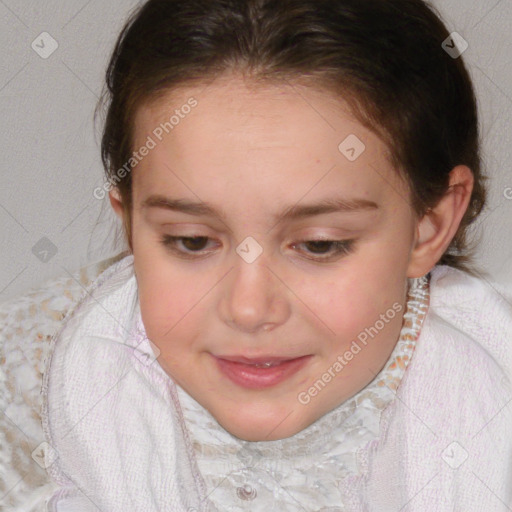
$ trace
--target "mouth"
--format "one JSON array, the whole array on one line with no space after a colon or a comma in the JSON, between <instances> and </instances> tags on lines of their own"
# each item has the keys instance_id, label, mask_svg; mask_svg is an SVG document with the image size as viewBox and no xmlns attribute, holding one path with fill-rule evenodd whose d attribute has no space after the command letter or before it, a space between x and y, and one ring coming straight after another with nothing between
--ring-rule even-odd
<instances>
[{"instance_id":1,"label":"mouth","mask_svg":"<svg viewBox=\"0 0 512 512\"><path fill-rule=\"evenodd\" d=\"M303 368L312 357L311 355L296 357L284 357L266 356L255 358L249 358L241 356L213 356L221 373L230 380L239 386L250 389L262 389L277 385L289 378Z\"/></svg>"}]
</instances>

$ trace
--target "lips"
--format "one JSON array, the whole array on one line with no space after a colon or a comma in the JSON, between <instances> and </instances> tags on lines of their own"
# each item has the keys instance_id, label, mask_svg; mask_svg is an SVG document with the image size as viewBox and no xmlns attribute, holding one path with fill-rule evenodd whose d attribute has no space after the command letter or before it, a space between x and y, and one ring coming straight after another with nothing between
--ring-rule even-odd
<instances>
[{"instance_id":1,"label":"lips","mask_svg":"<svg viewBox=\"0 0 512 512\"><path fill-rule=\"evenodd\" d=\"M256 358L249 358L242 356L214 356L219 371L232 382L242 387L252 389L261 389L276 385L289 378L305 366L312 356L307 354L306 356L294 357L263 356Z\"/></svg>"},{"instance_id":2,"label":"lips","mask_svg":"<svg viewBox=\"0 0 512 512\"><path fill-rule=\"evenodd\" d=\"M294 360L299 358L297 357L284 357L266 356L255 358L249 358L241 356L216 356L220 359L237 363L245 364L250 365L261 365L274 366L283 362Z\"/></svg>"}]
</instances>

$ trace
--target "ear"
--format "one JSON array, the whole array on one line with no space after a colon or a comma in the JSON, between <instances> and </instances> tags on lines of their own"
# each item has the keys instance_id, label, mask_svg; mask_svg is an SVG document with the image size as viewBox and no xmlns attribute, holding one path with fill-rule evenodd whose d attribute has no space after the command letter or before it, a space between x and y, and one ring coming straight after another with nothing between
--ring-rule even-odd
<instances>
[{"instance_id":1,"label":"ear","mask_svg":"<svg viewBox=\"0 0 512 512\"><path fill-rule=\"evenodd\" d=\"M467 166L459 165L450 171L450 180L449 187L446 193L434 208L430 209L417 224L414 243L411 254L407 273L407 277L413 278L425 275L436 265L450 244L456 233L469 204L474 183L473 173Z\"/></svg>"},{"instance_id":2,"label":"ear","mask_svg":"<svg viewBox=\"0 0 512 512\"><path fill-rule=\"evenodd\" d=\"M119 191L117 188L112 188L109 192L109 197L111 205L115 212L117 214L121 221L123 221L123 205Z\"/></svg>"}]
</instances>

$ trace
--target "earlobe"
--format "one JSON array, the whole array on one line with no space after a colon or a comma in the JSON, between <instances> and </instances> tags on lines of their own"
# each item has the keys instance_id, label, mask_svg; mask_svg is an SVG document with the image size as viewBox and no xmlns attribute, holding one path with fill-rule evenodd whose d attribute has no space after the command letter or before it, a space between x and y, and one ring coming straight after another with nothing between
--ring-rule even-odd
<instances>
[{"instance_id":1,"label":"earlobe","mask_svg":"<svg viewBox=\"0 0 512 512\"><path fill-rule=\"evenodd\" d=\"M461 221L467 209L473 188L474 178L470 169L466 166L461 165L456 167L451 171L449 188L437 205L430 209L417 224L415 241L412 250L408 269L407 277L420 277L428 273L438 262L449 246L459 227Z\"/></svg>"},{"instance_id":2,"label":"earlobe","mask_svg":"<svg viewBox=\"0 0 512 512\"><path fill-rule=\"evenodd\" d=\"M122 220L123 218L123 205L119 192L117 188L112 188L109 193L109 197L111 205L118 217Z\"/></svg>"}]
</instances>

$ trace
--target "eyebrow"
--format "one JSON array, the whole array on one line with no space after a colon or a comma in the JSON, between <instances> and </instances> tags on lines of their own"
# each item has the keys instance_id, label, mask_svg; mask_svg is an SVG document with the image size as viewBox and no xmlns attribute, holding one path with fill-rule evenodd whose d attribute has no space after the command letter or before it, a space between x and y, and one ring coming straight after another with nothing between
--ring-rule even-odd
<instances>
[{"instance_id":1,"label":"eyebrow","mask_svg":"<svg viewBox=\"0 0 512 512\"><path fill-rule=\"evenodd\" d=\"M360 198L327 198L318 202L309 204L299 205L295 205L284 209L284 211L274 216L274 221L279 222L289 220L295 220L313 216L325 214L353 212L377 210L379 207L375 202ZM227 217L224 211L217 209L213 206L204 202L197 202L184 199L179 199L169 198L158 194L150 196L141 203L141 209L158 208L183 213L196 216L208 216L226 221Z\"/></svg>"}]
</instances>

